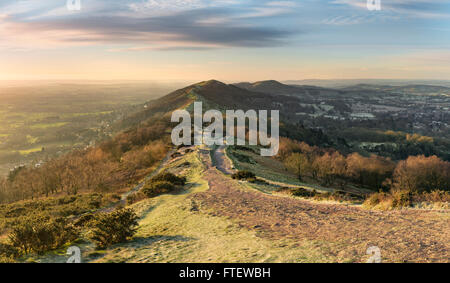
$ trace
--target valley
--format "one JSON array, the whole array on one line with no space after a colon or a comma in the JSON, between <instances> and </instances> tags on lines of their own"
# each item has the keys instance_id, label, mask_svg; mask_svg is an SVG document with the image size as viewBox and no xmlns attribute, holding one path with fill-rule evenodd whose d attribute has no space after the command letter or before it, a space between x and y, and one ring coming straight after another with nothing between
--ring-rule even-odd
<instances>
[{"instance_id":1,"label":"valley","mask_svg":"<svg viewBox=\"0 0 450 283\"><path fill-rule=\"evenodd\" d=\"M95 145L95 143L110 137L122 129L115 127L114 123L121 120L125 115L144 109L145 102L159 97L170 91L177 84L151 83L142 82L134 83L110 83L106 82L88 83L33 83L4 83L0 85L0 175L6 175L12 169L25 165L39 166L49 159L55 157L60 156L76 148L82 148Z\"/></svg>"},{"instance_id":2,"label":"valley","mask_svg":"<svg viewBox=\"0 0 450 283\"><path fill-rule=\"evenodd\" d=\"M401 159L413 154L436 154L449 160L450 118L450 88L443 86L421 85L410 85L396 86L361 84L337 88L330 88L302 85L287 85L274 81L264 81L253 83L240 83L234 85L251 91L290 97L298 99L297 101L279 101L279 108L285 110L286 120L292 123L300 123L307 127L325 132L329 135L335 137L333 143L335 147L349 147L353 151L372 153L388 156L394 159Z\"/></svg>"}]
</instances>

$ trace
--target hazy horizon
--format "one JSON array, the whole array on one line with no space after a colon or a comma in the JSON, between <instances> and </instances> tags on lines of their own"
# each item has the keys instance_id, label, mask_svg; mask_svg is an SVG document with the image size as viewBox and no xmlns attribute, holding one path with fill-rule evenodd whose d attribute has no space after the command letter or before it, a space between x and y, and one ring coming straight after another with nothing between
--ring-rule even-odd
<instances>
[{"instance_id":1,"label":"hazy horizon","mask_svg":"<svg viewBox=\"0 0 450 283\"><path fill-rule=\"evenodd\" d=\"M203 81L216 80L215 78L206 78L201 80L184 80L180 79L164 80L112 80L78 80L74 79L58 80L39 79L31 80L0 80L0 87L11 87L32 86L41 85L62 84L73 85L71 84L90 85L103 85L146 84L155 86L162 85L160 86L174 85L174 87L182 87L198 83ZM289 85L312 85L324 87L339 87L359 84L390 85L394 86L399 85L410 85L414 84L423 85L430 85L450 87L450 80L428 79L381 79L359 78L351 78L347 79L287 79L275 80L281 83ZM235 81L231 80L218 80L226 84L247 83L254 83L271 80L273 79L257 80L239 80Z\"/></svg>"}]
</instances>

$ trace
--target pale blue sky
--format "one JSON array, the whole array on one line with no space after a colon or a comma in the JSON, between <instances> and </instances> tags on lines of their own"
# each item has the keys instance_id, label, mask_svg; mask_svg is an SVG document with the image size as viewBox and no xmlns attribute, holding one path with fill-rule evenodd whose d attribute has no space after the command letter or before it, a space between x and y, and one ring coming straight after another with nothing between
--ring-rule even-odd
<instances>
[{"instance_id":1,"label":"pale blue sky","mask_svg":"<svg viewBox=\"0 0 450 283\"><path fill-rule=\"evenodd\" d=\"M161 79L200 80L214 78L228 81L274 79L355 78L450 79L450 0L381 0L382 11L368 11L365 0L300 1L232 0L134 0L81 0L81 11L68 11L65 0L0 0L0 79Z\"/></svg>"}]
</instances>

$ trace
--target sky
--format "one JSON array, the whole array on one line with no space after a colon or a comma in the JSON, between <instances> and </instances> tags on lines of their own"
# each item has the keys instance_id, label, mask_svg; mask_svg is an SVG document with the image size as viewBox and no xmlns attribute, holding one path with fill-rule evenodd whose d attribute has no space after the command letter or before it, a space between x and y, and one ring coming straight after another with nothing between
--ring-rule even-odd
<instances>
[{"instance_id":1,"label":"sky","mask_svg":"<svg viewBox=\"0 0 450 283\"><path fill-rule=\"evenodd\" d=\"M81 3L81 10L74 9L63 0L0 0L0 80L178 80L197 81L216 79L229 82L266 80L339 79L450 79L450 0L381 0L381 10L368 10L366 0L314 0L292 1L244 0L69 0Z\"/></svg>"}]
</instances>

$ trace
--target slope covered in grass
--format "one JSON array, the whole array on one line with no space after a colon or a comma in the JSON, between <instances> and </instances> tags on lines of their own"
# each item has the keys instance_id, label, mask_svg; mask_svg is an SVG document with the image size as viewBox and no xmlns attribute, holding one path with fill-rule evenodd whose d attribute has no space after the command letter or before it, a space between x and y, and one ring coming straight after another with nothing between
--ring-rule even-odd
<instances>
[{"instance_id":1,"label":"slope covered in grass","mask_svg":"<svg viewBox=\"0 0 450 283\"><path fill-rule=\"evenodd\" d=\"M270 240L258 237L256 232L240 227L237 222L223 217L214 216L200 208L201 204L190 198L196 193L205 192L209 189L208 182L202 177L205 169L198 152L194 152L187 155L172 164L169 169L186 175L188 179L187 190L183 193L175 195L165 195L152 199L148 199L132 205L141 217L139 230L133 241L115 247L107 251L105 255L96 260L100 262L255 262L327 262L333 260L321 253L314 242L288 239ZM189 169L181 170L177 167L186 162L190 163Z\"/></svg>"}]
</instances>

